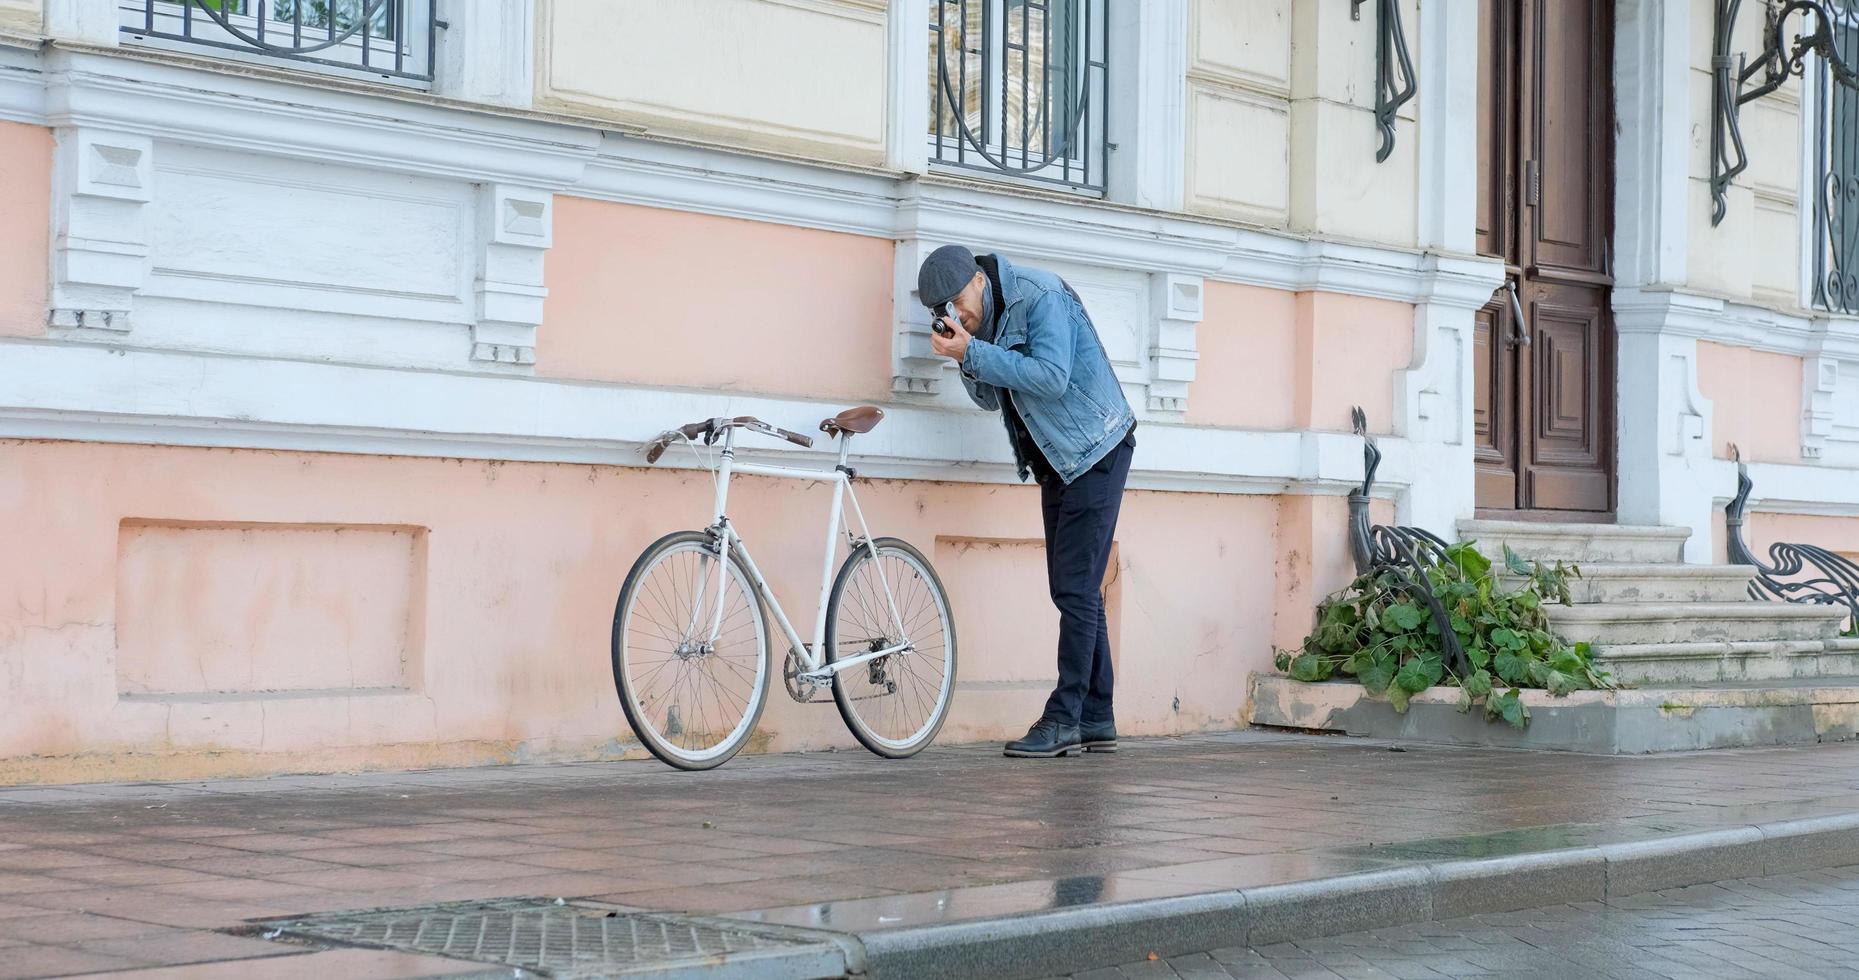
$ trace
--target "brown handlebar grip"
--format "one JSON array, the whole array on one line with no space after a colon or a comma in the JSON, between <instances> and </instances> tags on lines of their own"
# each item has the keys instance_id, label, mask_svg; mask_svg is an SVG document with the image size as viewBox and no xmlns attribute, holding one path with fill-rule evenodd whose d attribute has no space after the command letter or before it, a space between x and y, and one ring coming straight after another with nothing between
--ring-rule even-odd
<instances>
[{"instance_id":1,"label":"brown handlebar grip","mask_svg":"<svg viewBox=\"0 0 1859 980\"><path fill-rule=\"evenodd\" d=\"M811 437L783 429L776 429L780 436L791 443L804 448L811 448L813 444Z\"/></svg>"}]
</instances>

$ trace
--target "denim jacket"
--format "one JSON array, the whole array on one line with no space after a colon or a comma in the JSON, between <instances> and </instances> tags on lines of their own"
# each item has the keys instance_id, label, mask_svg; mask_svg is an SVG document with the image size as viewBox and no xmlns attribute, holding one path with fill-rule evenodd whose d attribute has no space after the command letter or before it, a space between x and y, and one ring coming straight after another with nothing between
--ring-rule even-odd
<instances>
[{"instance_id":1,"label":"denim jacket","mask_svg":"<svg viewBox=\"0 0 1859 980\"><path fill-rule=\"evenodd\" d=\"M1060 277L1047 271L1012 265L1005 257L996 255L1005 307L998 315L998 327L992 341L970 340L961 368L962 381L975 404L996 412L1002 407L999 389L1009 390L1031 437L1062 481L1068 484L1097 463L1120 442L1135 420L1090 318L1075 293ZM1021 480L1027 480L1031 468L1018 447L1011 421L1003 416Z\"/></svg>"}]
</instances>

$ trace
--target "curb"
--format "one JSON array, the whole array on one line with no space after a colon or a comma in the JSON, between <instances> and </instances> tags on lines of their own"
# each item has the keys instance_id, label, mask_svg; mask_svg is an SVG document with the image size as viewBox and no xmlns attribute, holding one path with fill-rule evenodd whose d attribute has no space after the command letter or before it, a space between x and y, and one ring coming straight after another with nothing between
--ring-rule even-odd
<instances>
[{"instance_id":1,"label":"curb","mask_svg":"<svg viewBox=\"0 0 1859 980\"><path fill-rule=\"evenodd\" d=\"M1650 839L1480 858L1419 861L1369 871L1297 882L913 927L837 932L848 975L880 979L925 977L1039 978L1139 961L1152 952L1164 957L1228 947L1254 946L1427 921L1586 901L1599 901L1688 885L1859 865L1859 812L1681 833Z\"/></svg>"}]
</instances>

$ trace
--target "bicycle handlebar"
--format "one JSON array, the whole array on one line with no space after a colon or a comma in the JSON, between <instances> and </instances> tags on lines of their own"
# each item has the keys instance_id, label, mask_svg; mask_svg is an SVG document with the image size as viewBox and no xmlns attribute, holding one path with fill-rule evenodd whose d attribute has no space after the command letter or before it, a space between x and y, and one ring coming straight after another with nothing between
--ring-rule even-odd
<instances>
[{"instance_id":1,"label":"bicycle handlebar","mask_svg":"<svg viewBox=\"0 0 1859 980\"><path fill-rule=\"evenodd\" d=\"M728 428L741 428L782 439L803 448L811 448L814 442L810 437L777 427L751 416L732 418L715 418L693 423L662 433L646 446L646 460L648 464L655 464L672 442L682 439L694 441L700 438L711 445Z\"/></svg>"}]
</instances>

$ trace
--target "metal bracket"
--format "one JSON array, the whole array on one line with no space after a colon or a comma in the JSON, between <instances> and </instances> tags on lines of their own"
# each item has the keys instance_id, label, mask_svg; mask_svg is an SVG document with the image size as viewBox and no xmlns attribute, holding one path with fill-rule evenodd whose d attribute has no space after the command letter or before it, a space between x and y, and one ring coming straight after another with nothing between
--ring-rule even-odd
<instances>
[{"instance_id":1,"label":"metal bracket","mask_svg":"<svg viewBox=\"0 0 1859 980\"><path fill-rule=\"evenodd\" d=\"M1375 0L1377 8L1376 68L1377 72L1375 118L1381 141L1375 157L1378 163L1384 161L1391 155L1394 145L1398 109L1415 97L1417 86L1415 72L1400 16L1399 0ZM1355 0L1351 18L1360 20L1360 6L1366 0Z\"/></svg>"},{"instance_id":2,"label":"metal bracket","mask_svg":"<svg viewBox=\"0 0 1859 980\"><path fill-rule=\"evenodd\" d=\"M1824 59L1835 82L1859 90L1859 77L1839 54L1833 32L1834 19L1824 0L1765 0L1764 46L1757 54L1754 64L1748 64L1748 54L1730 52L1735 24L1743 0L1715 0L1711 65L1713 94L1711 148L1712 226L1720 224L1727 212L1727 191L1733 180L1749 166L1739 120L1741 106L1776 90L1791 77L1803 77L1805 57L1812 51ZM1785 27L1790 16L1800 13L1804 29L1812 21L1813 31L1795 35L1792 45L1785 41ZM1745 91L1744 87L1759 72L1763 74L1763 82Z\"/></svg>"}]
</instances>

